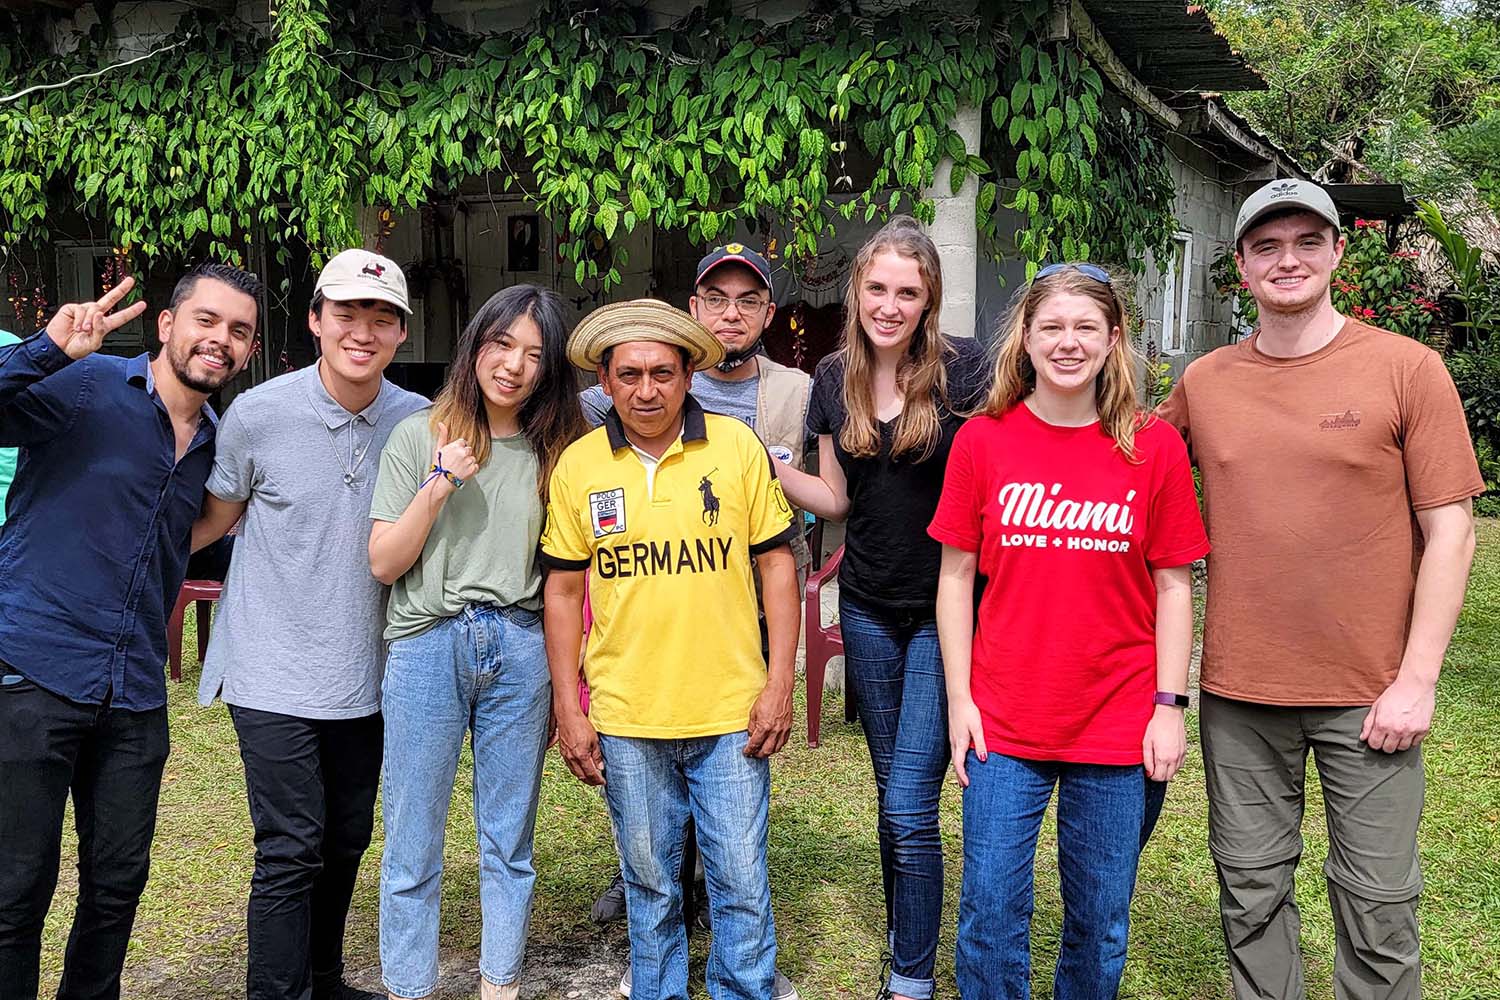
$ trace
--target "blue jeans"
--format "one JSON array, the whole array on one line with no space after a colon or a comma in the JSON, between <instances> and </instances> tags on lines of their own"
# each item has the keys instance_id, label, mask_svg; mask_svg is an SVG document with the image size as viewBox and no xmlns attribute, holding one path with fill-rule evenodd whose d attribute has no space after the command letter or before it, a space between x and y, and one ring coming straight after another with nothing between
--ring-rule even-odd
<instances>
[{"instance_id":1,"label":"blue jeans","mask_svg":"<svg viewBox=\"0 0 1500 1000\"><path fill-rule=\"evenodd\" d=\"M617 838L626 890L633 1000L688 1000L688 957L680 877L687 820L694 820L706 878L713 933L705 979L712 1000L769 1000L773 988L776 948L767 861L770 783L769 760L745 757L746 731L684 740L599 736L605 764L605 794Z\"/></svg>"},{"instance_id":2,"label":"blue jeans","mask_svg":"<svg viewBox=\"0 0 1500 1000\"><path fill-rule=\"evenodd\" d=\"M1140 852L1165 792L1165 784L1147 780L1141 766L1115 766L1024 760L992 752L983 764L971 750L965 762L970 782L963 795L964 867L957 938L956 978L962 1000L1026 1000L1030 995L1030 924L1034 900L1034 861L1039 830L1055 784L1058 789L1058 859L1064 912L1061 947L1054 979L1054 1000L1105 1000L1116 997L1126 958L1129 915Z\"/></svg>"},{"instance_id":3,"label":"blue jeans","mask_svg":"<svg viewBox=\"0 0 1500 1000\"><path fill-rule=\"evenodd\" d=\"M894 993L920 1000L933 996L935 959L942 915L943 859L938 807L949 758L945 685L935 622L929 616L881 611L841 596L840 621L846 656L846 667L872 759L879 805L878 831L892 960L888 988Z\"/></svg>"},{"instance_id":4,"label":"blue jeans","mask_svg":"<svg viewBox=\"0 0 1500 1000\"><path fill-rule=\"evenodd\" d=\"M539 787L550 718L551 685L538 613L518 608L471 605L458 615L441 621L424 633L391 643L383 687L385 730L383 812L386 841L381 871L380 946L384 986L400 997L426 997L438 983L439 910L446 822L465 731L472 732L475 816L478 836L482 922L480 973L492 983L508 984L520 976L535 881L532 853Z\"/></svg>"}]
</instances>

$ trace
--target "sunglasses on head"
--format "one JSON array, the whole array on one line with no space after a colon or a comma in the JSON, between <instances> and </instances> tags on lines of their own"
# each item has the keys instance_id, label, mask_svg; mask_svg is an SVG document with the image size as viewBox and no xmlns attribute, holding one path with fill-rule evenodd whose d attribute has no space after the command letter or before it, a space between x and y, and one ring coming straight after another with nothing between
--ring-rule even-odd
<instances>
[{"instance_id":1,"label":"sunglasses on head","mask_svg":"<svg viewBox=\"0 0 1500 1000\"><path fill-rule=\"evenodd\" d=\"M1073 269L1086 277L1106 285L1111 285L1111 280L1109 274L1099 266L1088 263L1058 262L1043 267L1035 276L1033 280L1045 278L1067 269Z\"/></svg>"}]
</instances>

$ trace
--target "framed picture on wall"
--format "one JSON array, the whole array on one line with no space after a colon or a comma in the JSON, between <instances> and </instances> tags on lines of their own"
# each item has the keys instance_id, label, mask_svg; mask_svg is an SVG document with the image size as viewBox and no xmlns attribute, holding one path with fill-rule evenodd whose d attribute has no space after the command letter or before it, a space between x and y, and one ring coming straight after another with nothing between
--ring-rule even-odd
<instances>
[{"instance_id":1,"label":"framed picture on wall","mask_svg":"<svg viewBox=\"0 0 1500 1000\"><path fill-rule=\"evenodd\" d=\"M508 269L513 272L536 272L540 270L540 222L538 214L512 214L507 219L507 255Z\"/></svg>"}]
</instances>

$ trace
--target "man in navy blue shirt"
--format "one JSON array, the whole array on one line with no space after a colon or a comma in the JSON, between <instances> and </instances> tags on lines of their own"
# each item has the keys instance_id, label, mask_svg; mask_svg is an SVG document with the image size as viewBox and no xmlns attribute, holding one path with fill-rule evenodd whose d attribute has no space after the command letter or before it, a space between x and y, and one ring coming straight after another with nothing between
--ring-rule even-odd
<instances>
[{"instance_id":1,"label":"man in navy blue shirt","mask_svg":"<svg viewBox=\"0 0 1500 1000\"><path fill-rule=\"evenodd\" d=\"M136 908L146 882L159 790L168 747L165 681L166 618L183 580L190 536L214 457L215 419L205 400L242 369L255 344L261 286L255 275L224 265L206 263L182 278L157 320L160 354L124 359L95 354L107 334L145 312L144 301L114 312L135 283L128 278L96 302L63 306L42 333L0 351L0 445L21 448L0 546L0 794L0 1000L31 1000L37 996L41 933L57 879L65 804L71 791L79 837L78 901L57 995L60 1000L114 1000L120 996L120 976Z\"/></svg>"}]
</instances>

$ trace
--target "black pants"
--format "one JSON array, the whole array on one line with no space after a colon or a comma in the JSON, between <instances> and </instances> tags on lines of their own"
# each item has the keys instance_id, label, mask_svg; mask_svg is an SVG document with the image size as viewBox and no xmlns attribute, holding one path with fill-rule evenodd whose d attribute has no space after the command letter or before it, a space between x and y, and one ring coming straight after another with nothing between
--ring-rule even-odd
<instances>
[{"instance_id":1,"label":"black pants","mask_svg":"<svg viewBox=\"0 0 1500 1000\"><path fill-rule=\"evenodd\" d=\"M342 974L345 924L360 861L371 840L383 744L383 724L380 714L352 720L312 720L231 706L231 715L239 736L256 845L255 866L248 908L248 1000L307 1000L337 983Z\"/></svg>"},{"instance_id":2,"label":"black pants","mask_svg":"<svg viewBox=\"0 0 1500 1000\"><path fill-rule=\"evenodd\" d=\"M42 689L0 662L0 1000L33 1000L37 996L41 934L57 881L65 807L71 790L79 843L77 904L57 996L62 1000L116 1000L120 995L120 976L139 899L146 885L162 774L169 750L166 708L138 712L73 702Z\"/></svg>"}]
</instances>

